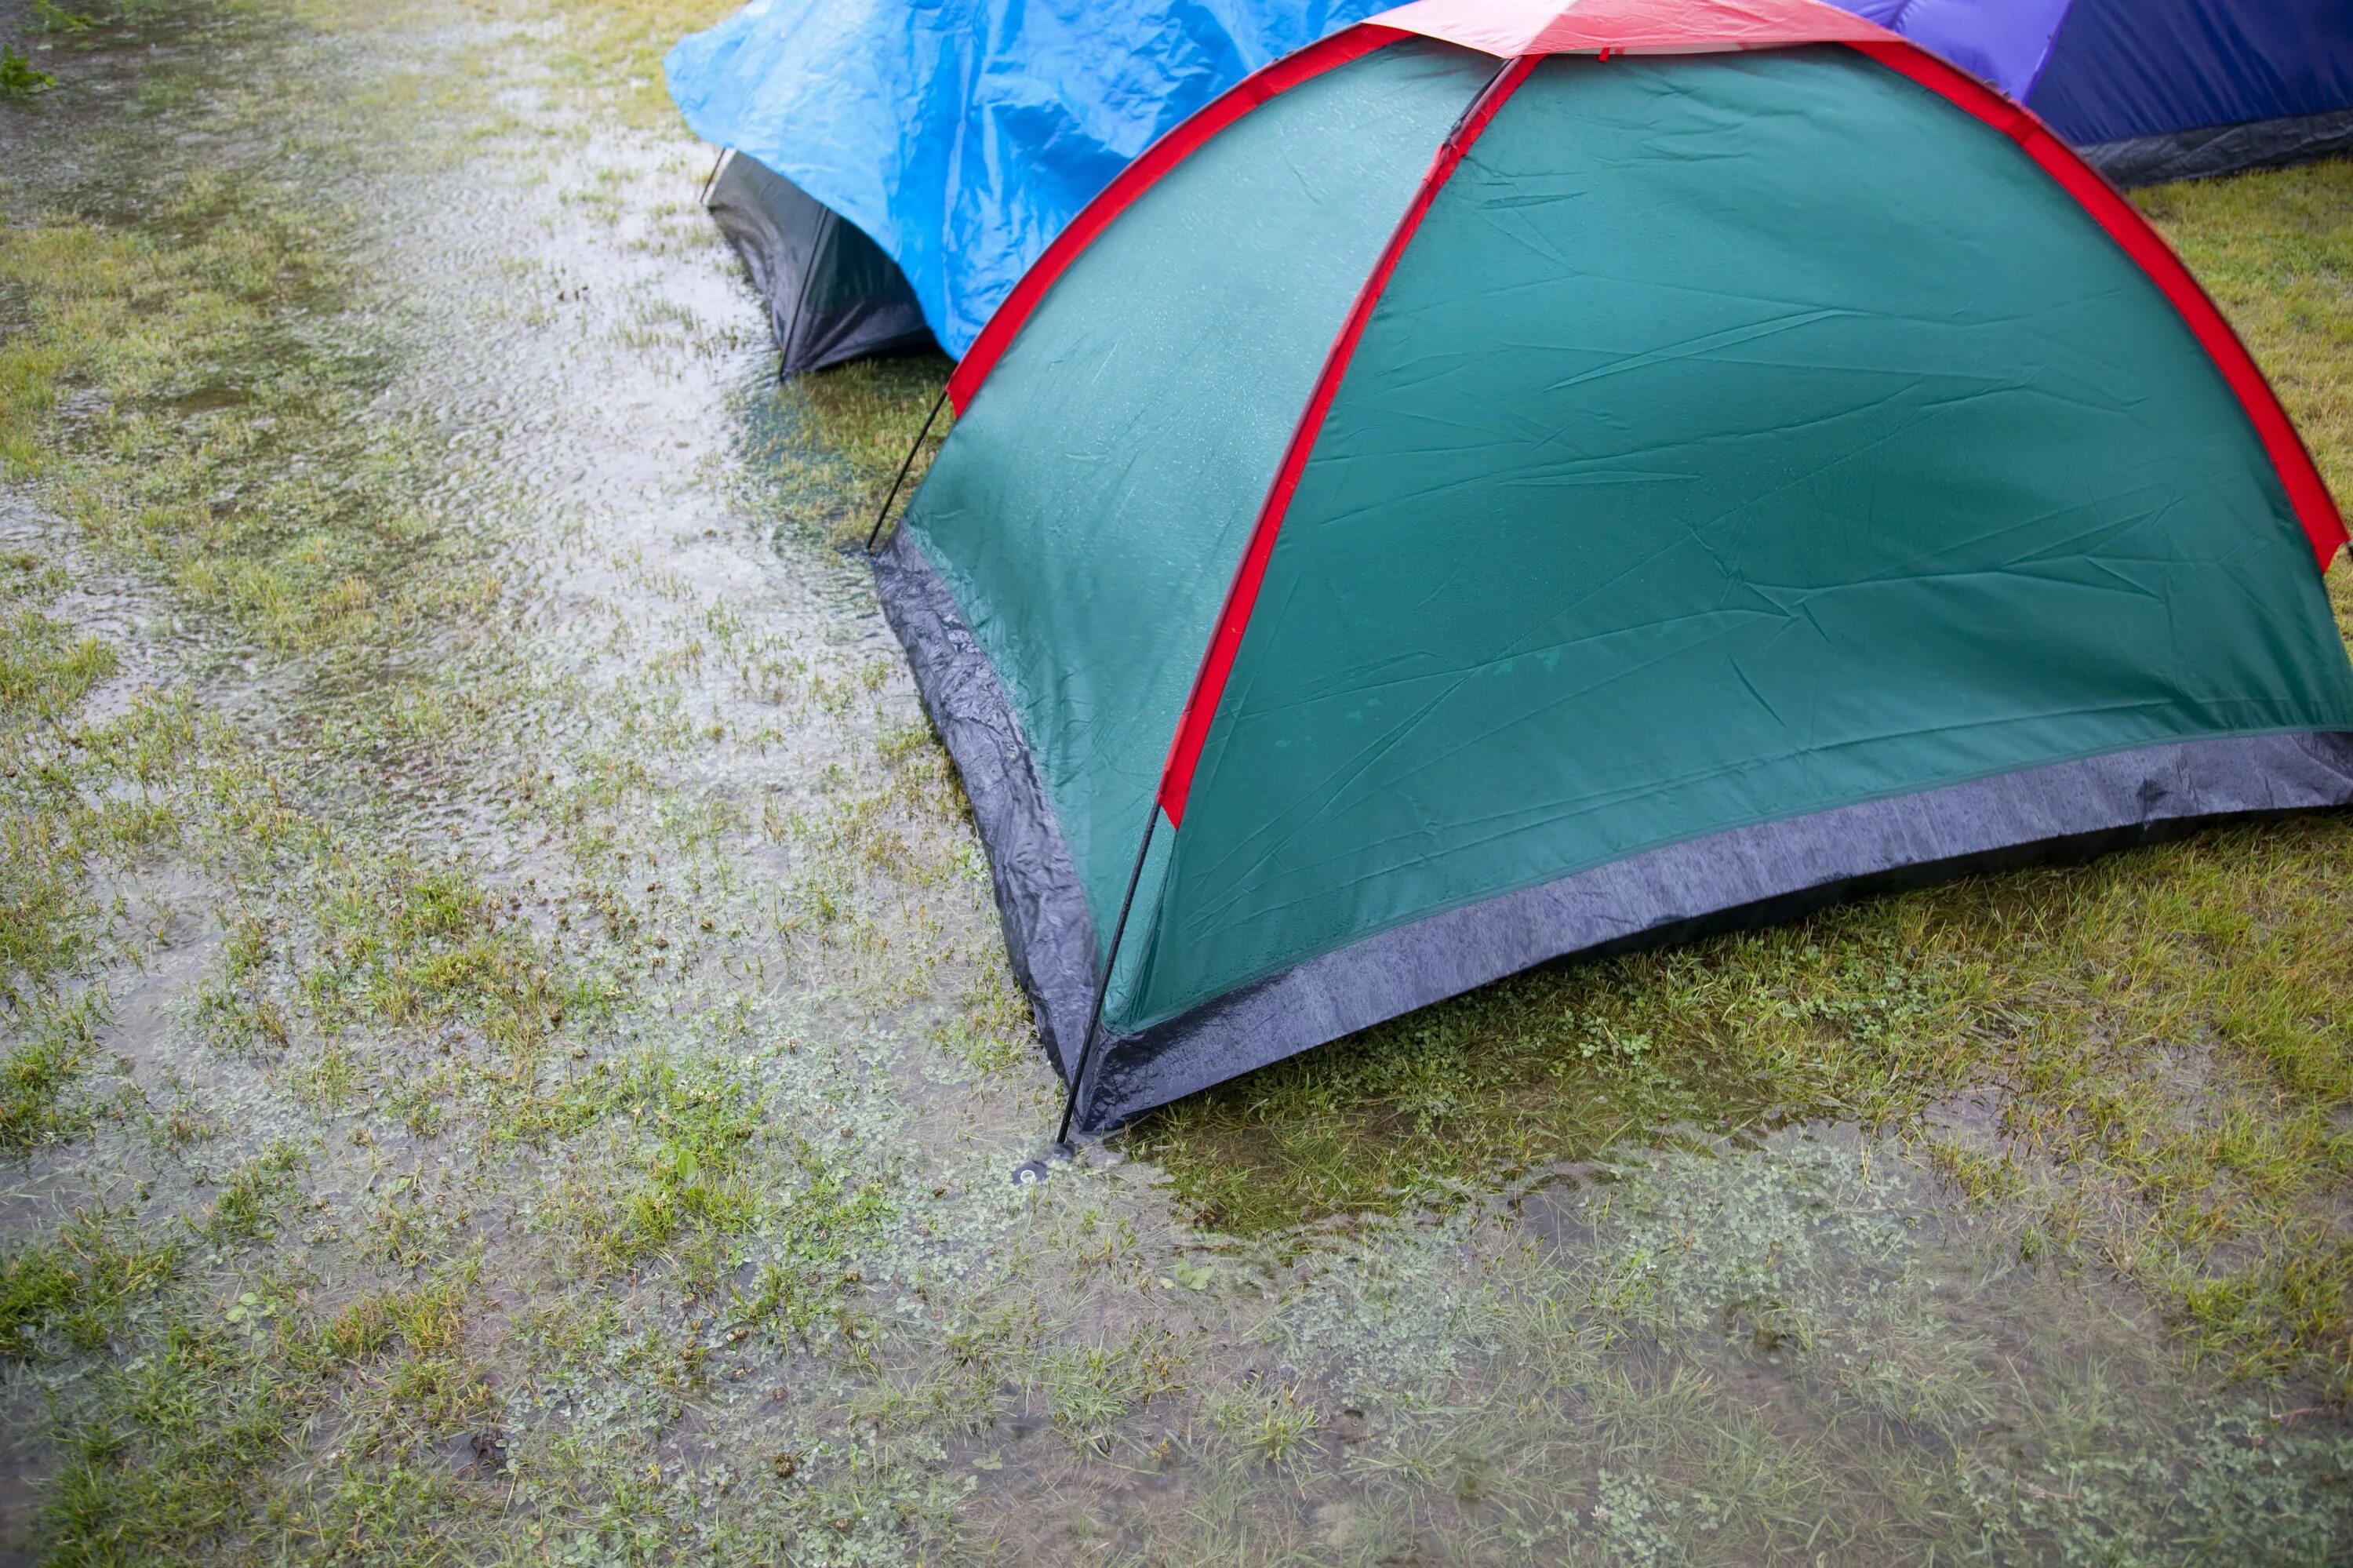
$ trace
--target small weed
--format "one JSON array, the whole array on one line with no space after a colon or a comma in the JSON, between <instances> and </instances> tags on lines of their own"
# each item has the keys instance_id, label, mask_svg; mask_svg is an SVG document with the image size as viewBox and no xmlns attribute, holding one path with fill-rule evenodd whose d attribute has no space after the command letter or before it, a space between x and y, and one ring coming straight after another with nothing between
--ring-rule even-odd
<instances>
[{"instance_id":1,"label":"small weed","mask_svg":"<svg viewBox=\"0 0 2353 1568\"><path fill-rule=\"evenodd\" d=\"M79 34L90 32L96 25L92 17L65 10L52 0L34 0L32 11L34 17L45 31Z\"/></svg>"},{"instance_id":2,"label":"small weed","mask_svg":"<svg viewBox=\"0 0 2353 1568\"><path fill-rule=\"evenodd\" d=\"M50 74L34 69L27 58L11 46L0 46L0 99L25 98L54 87L56 79Z\"/></svg>"},{"instance_id":3,"label":"small weed","mask_svg":"<svg viewBox=\"0 0 2353 1568\"><path fill-rule=\"evenodd\" d=\"M1103 1450L1117 1425L1132 1412L1182 1387L1178 1362L1169 1335L1146 1324L1119 1343L1070 1346L1049 1351L1039 1361L1038 1383L1054 1414L1057 1425L1074 1446Z\"/></svg>"},{"instance_id":4,"label":"small weed","mask_svg":"<svg viewBox=\"0 0 2353 1568\"><path fill-rule=\"evenodd\" d=\"M255 1245L269 1239L276 1234L278 1212L295 1192L294 1173L305 1163L299 1150L281 1141L234 1170L203 1220L189 1222L195 1234L222 1247Z\"/></svg>"},{"instance_id":5,"label":"small weed","mask_svg":"<svg viewBox=\"0 0 2353 1568\"><path fill-rule=\"evenodd\" d=\"M1279 1465L1298 1456L1320 1423L1320 1413L1290 1384L1278 1385L1254 1380L1214 1396L1206 1408L1211 1424L1229 1441L1267 1464Z\"/></svg>"}]
</instances>

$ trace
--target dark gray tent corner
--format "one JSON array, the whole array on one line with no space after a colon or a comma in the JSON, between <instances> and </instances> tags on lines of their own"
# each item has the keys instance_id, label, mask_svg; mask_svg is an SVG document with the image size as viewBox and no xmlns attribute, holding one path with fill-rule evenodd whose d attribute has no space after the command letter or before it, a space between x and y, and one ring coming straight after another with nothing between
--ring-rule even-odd
<instances>
[{"instance_id":1,"label":"dark gray tent corner","mask_svg":"<svg viewBox=\"0 0 2353 1568\"><path fill-rule=\"evenodd\" d=\"M923 703L960 775L991 866L993 890L1012 969L1031 1004L1040 1036L1066 1083L1087 1027L1099 969L1094 928L1071 859L1006 694L944 585L910 535L896 532L873 557L879 594L886 619L906 652Z\"/></svg>"},{"instance_id":2,"label":"dark gray tent corner","mask_svg":"<svg viewBox=\"0 0 2353 1568\"><path fill-rule=\"evenodd\" d=\"M911 287L896 264L859 228L748 154L725 153L705 196L705 205L744 263L752 282L766 302L785 375L825 367L863 356L928 351L936 347Z\"/></svg>"}]
</instances>

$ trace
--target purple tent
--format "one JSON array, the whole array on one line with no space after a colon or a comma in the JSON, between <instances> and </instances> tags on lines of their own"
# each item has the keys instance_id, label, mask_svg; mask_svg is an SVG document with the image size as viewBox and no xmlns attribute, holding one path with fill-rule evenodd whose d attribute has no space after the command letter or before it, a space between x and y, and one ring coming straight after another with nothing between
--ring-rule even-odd
<instances>
[{"instance_id":1,"label":"purple tent","mask_svg":"<svg viewBox=\"0 0 2353 1568\"><path fill-rule=\"evenodd\" d=\"M1913 38L2030 105L2058 132L2120 184L2143 184L2353 152L2353 4L2347 0L1839 0L1845 7Z\"/></svg>"}]
</instances>

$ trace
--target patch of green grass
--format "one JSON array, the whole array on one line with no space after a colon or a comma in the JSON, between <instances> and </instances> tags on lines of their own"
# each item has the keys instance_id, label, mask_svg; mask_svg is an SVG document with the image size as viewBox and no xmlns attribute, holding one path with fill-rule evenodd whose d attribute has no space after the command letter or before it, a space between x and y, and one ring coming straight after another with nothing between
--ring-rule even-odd
<instances>
[{"instance_id":1,"label":"patch of green grass","mask_svg":"<svg viewBox=\"0 0 2353 1568\"><path fill-rule=\"evenodd\" d=\"M97 25L94 19L88 16L66 10L52 0L34 0L33 16L45 31L78 34L90 32Z\"/></svg>"},{"instance_id":2,"label":"patch of green grass","mask_svg":"<svg viewBox=\"0 0 2353 1568\"><path fill-rule=\"evenodd\" d=\"M98 995L87 992L71 1003L36 1008L29 1034L0 1051L0 1151L21 1152L36 1147L66 1141L87 1130L96 1119L96 1107L75 1098L70 1093L97 1054L96 1033L101 1019Z\"/></svg>"},{"instance_id":3,"label":"patch of green grass","mask_svg":"<svg viewBox=\"0 0 2353 1568\"><path fill-rule=\"evenodd\" d=\"M480 577L417 568L435 560L442 535L401 490L399 440L422 432L359 418L383 371L357 331L333 359L299 335L304 317L332 306L332 239L271 184L217 168L188 175L149 228L31 221L0 231L0 284L25 300L29 325L0 341L0 461L12 475L42 479L49 500L93 540L153 572L273 651L362 662L442 601L461 602L483 588ZM73 419L52 418L60 387L85 394Z\"/></svg>"},{"instance_id":4,"label":"patch of green grass","mask_svg":"<svg viewBox=\"0 0 2353 1568\"><path fill-rule=\"evenodd\" d=\"M302 969L299 987L305 1003L330 1037L364 1020L425 1028L460 1019L474 1024L506 1055L518 1080L541 1058L567 998L549 967L553 958L526 927L499 918L504 912L459 866L419 864L395 857L367 863L336 864L315 908L318 957Z\"/></svg>"},{"instance_id":5,"label":"patch of green grass","mask_svg":"<svg viewBox=\"0 0 2353 1568\"><path fill-rule=\"evenodd\" d=\"M141 1356L94 1373L91 1408L68 1424L64 1464L50 1489L41 1517L51 1559L61 1563L121 1564L182 1560L238 1531L285 1451L287 1429L317 1394L283 1378L268 1353L269 1341L248 1336L234 1324L172 1322Z\"/></svg>"},{"instance_id":6,"label":"patch of green grass","mask_svg":"<svg viewBox=\"0 0 2353 1568\"><path fill-rule=\"evenodd\" d=\"M119 665L113 647L96 637L76 637L66 625L28 609L0 619L0 721L31 719L52 722L79 703L92 688L114 674Z\"/></svg>"},{"instance_id":7,"label":"patch of green grass","mask_svg":"<svg viewBox=\"0 0 2353 1568\"><path fill-rule=\"evenodd\" d=\"M100 1212L79 1215L52 1236L0 1252L0 1357L27 1357L41 1353L43 1334L57 1331L72 1349L87 1352L102 1350L132 1306L172 1279L180 1263L177 1244L148 1245L131 1231L119 1216Z\"/></svg>"},{"instance_id":8,"label":"patch of green grass","mask_svg":"<svg viewBox=\"0 0 2353 1568\"><path fill-rule=\"evenodd\" d=\"M575 1193L569 1208L587 1256L601 1267L627 1268L659 1255L696 1252L706 1273L712 1269L711 1246L746 1230L763 1208L762 1194L747 1176L754 1148L768 1121L761 1095L727 1063L647 1054L615 1068L604 1064L567 1097L565 1118L575 1128L598 1120L622 1128L622 1175L609 1189Z\"/></svg>"},{"instance_id":9,"label":"patch of green grass","mask_svg":"<svg viewBox=\"0 0 2353 1568\"><path fill-rule=\"evenodd\" d=\"M444 1354L459 1348L465 1294L474 1270L463 1267L421 1286L364 1291L321 1325L315 1340L318 1350L334 1362L371 1360L398 1346L416 1355Z\"/></svg>"},{"instance_id":10,"label":"patch of green grass","mask_svg":"<svg viewBox=\"0 0 2353 1568\"><path fill-rule=\"evenodd\" d=\"M26 98L53 87L56 83L53 74L35 69L29 59L12 46L0 46L0 100Z\"/></svg>"},{"instance_id":11,"label":"patch of green grass","mask_svg":"<svg viewBox=\"0 0 2353 1568\"><path fill-rule=\"evenodd\" d=\"M280 1212L296 1192L295 1173L306 1163L300 1150L281 1141L233 1170L202 1220L190 1222L195 1234L220 1247L258 1245L276 1234Z\"/></svg>"},{"instance_id":12,"label":"patch of green grass","mask_svg":"<svg viewBox=\"0 0 2353 1568\"><path fill-rule=\"evenodd\" d=\"M17 808L0 811L0 1005L12 1012L30 1005L52 977L69 971L95 948L99 911L84 883L85 858L72 823L47 811Z\"/></svg>"},{"instance_id":13,"label":"patch of green grass","mask_svg":"<svg viewBox=\"0 0 2353 1568\"><path fill-rule=\"evenodd\" d=\"M104 726L77 727L77 711L91 691L118 670L117 652L101 639L80 635L38 609L66 588L65 575L32 555L13 551L0 558L0 1019L59 1006L44 1001L49 984L95 956L101 936L100 912L87 881L92 862L134 857L171 831L169 815L148 789L121 770L122 742L142 726L150 710L144 702ZM37 1040L16 1046L12 1079L24 1093L62 1066L67 1059Z\"/></svg>"}]
</instances>

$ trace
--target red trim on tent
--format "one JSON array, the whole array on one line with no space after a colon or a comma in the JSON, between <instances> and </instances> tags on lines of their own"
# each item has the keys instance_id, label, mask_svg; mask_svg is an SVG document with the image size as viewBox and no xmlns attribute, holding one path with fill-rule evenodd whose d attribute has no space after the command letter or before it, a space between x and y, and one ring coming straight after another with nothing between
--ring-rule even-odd
<instances>
[{"instance_id":1,"label":"red trim on tent","mask_svg":"<svg viewBox=\"0 0 2353 1568\"><path fill-rule=\"evenodd\" d=\"M1897 35L1821 0L1416 0L1371 18L1372 24L1410 31L1508 58L1533 54L1713 52L1832 42L1894 41Z\"/></svg>"},{"instance_id":2,"label":"red trim on tent","mask_svg":"<svg viewBox=\"0 0 2353 1568\"><path fill-rule=\"evenodd\" d=\"M1275 95L1412 33L1510 58L1531 54L1704 52L1842 41L1890 41L1897 36L1821 0L1416 0L1304 48L1257 72L1184 122L1149 147L1082 210L1023 275L951 374L947 396L960 416L1052 284L1116 217L1169 171L1225 127Z\"/></svg>"},{"instance_id":3,"label":"red trim on tent","mask_svg":"<svg viewBox=\"0 0 2353 1568\"><path fill-rule=\"evenodd\" d=\"M1179 827L1193 775L1252 610L1281 524L1356 348L1406 249L1438 195L1497 113L1533 70L1540 56L1514 57L1488 84L1437 152L1432 164L1364 284L1329 352L1260 514L1178 725L1159 790L1158 800L1173 827Z\"/></svg>"},{"instance_id":4,"label":"red trim on tent","mask_svg":"<svg viewBox=\"0 0 2353 1568\"><path fill-rule=\"evenodd\" d=\"M1321 74L1401 39L1404 31L1362 23L1303 48L1255 73L1178 124L1146 149L1085 207L1025 272L950 375L947 393L959 416L1052 284L1113 220L1164 175L1221 131L1265 101Z\"/></svg>"},{"instance_id":5,"label":"red trim on tent","mask_svg":"<svg viewBox=\"0 0 2353 1568\"><path fill-rule=\"evenodd\" d=\"M2297 430L2250 353L2221 311L2166 241L2132 204L2024 107L1908 40L1854 43L1861 52L1938 95L2010 138L2066 190L2140 266L2173 303L2235 392L2276 469L2295 512L2324 573L2348 539L2346 524Z\"/></svg>"}]
</instances>

